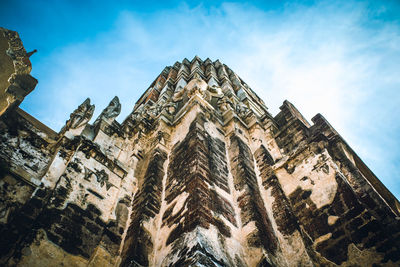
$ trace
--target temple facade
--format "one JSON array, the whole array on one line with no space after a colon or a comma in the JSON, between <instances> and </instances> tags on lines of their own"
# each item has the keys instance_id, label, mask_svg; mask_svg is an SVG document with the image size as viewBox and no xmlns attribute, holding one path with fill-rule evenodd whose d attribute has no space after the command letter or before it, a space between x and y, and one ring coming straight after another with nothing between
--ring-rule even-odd
<instances>
[{"instance_id":1,"label":"temple facade","mask_svg":"<svg viewBox=\"0 0 400 267\"><path fill-rule=\"evenodd\" d=\"M0 28L0 105L0 266L291 266L400 266L400 203L369 169L322 115L317 114L310 124L290 102L284 101L278 114L272 116L264 103L236 73L218 60L186 59L165 68L139 99L128 117L121 123L115 120L122 108L116 96L97 118L92 118L95 106L87 99L71 113L70 118L59 132L55 132L18 107L25 96L34 89L37 80L30 76L31 64L17 33Z\"/></svg>"}]
</instances>

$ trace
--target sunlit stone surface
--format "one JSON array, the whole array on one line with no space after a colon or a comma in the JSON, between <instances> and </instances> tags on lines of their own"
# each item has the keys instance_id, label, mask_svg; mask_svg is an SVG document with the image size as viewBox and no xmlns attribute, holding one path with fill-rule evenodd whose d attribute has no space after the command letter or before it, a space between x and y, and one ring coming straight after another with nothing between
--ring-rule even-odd
<instances>
[{"instance_id":1,"label":"sunlit stone surface","mask_svg":"<svg viewBox=\"0 0 400 267\"><path fill-rule=\"evenodd\" d=\"M0 159L0 265L9 266L386 266L400 266L399 203L320 114L315 116L311 126L291 103L285 100L278 115L272 116L262 100L230 68L218 61L202 60L197 57L166 67L140 98L131 114L120 124L115 120L121 108L118 98L114 98L94 122L89 124L95 108L88 98L74 110L63 128L57 133L17 107L24 96L34 88L36 80L29 75L30 67L29 59L16 33L0 29L1 78ZM19 98L14 96L9 92L22 92Z\"/></svg>"}]
</instances>

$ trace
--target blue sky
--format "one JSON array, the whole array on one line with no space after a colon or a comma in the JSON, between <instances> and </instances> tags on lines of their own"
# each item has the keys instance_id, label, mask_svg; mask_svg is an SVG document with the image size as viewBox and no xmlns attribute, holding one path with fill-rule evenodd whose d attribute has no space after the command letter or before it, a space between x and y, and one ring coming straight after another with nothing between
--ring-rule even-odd
<instances>
[{"instance_id":1,"label":"blue sky","mask_svg":"<svg viewBox=\"0 0 400 267\"><path fill-rule=\"evenodd\" d=\"M374 172L396 196L400 198L400 73L400 3L396 1L233 1L229 2L213 1L162 1L158 2L140 1L121 1L117 4L105 1L14 1L0 0L0 26L18 31L27 50L39 49L31 58L33 65L32 75L39 80L38 87L24 100L21 107L58 132L71 112L88 96L96 106L95 118L116 94L121 98L122 112L118 118L120 122L130 113L136 100L165 67L185 58L191 59L196 55L214 60L219 59L233 69L266 103L271 113L276 115L283 100L288 99L310 120L317 112L323 114Z\"/></svg>"}]
</instances>

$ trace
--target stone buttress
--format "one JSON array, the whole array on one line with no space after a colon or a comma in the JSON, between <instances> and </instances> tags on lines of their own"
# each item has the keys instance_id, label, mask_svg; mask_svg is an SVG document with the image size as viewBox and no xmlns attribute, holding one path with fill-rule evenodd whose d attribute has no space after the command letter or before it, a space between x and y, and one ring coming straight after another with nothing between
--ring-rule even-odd
<instances>
[{"instance_id":1,"label":"stone buttress","mask_svg":"<svg viewBox=\"0 0 400 267\"><path fill-rule=\"evenodd\" d=\"M165 68L137 102L131 114L120 124L115 119L121 110L118 98L114 98L94 122L89 124L94 108L88 98L73 112L61 131L57 134L19 109L7 113L0 119L1 135L1 209L0 228L1 264L7 266L331 266L399 266L400 259L399 203L321 115L314 116L311 126L292 104L285 100L278 115L272 116L261 99L227 66L217 61L195 57L191 62L187 59Z\"/></svg>"}]
</instances>

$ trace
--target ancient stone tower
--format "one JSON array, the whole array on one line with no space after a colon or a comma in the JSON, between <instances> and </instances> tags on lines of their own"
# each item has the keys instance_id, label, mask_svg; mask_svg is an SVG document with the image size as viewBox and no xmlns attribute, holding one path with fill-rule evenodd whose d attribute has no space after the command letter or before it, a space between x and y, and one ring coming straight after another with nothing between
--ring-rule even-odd
<instances>
[{"instance_id":1,"label":"ancient stone tower","mask_svg":"<svg viewBox=\"0 0 400 267\"><path fill-rule=\"evenodd\" d=\"M1 265L8 266L336 266L400 266L399 202L381 183L340 136L321 115L315 115L312 126L291 103L285 100L278 115L272 117L264 103L235 72L219 61L203 60L197 57L166 67L139 99L130 115L121 123L115 120L121 109L118 98L114 98L97 119L89 123L95 109L88 99L75 109L61 131L56 133L17 107L23 97L35 87L37 81L29 75L30 69L29 57L15 32L2 29L0 33L1 55L1 99L4 103L0 121L0 251Z\"/></svg>"}]
</instances>

